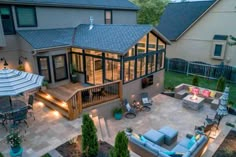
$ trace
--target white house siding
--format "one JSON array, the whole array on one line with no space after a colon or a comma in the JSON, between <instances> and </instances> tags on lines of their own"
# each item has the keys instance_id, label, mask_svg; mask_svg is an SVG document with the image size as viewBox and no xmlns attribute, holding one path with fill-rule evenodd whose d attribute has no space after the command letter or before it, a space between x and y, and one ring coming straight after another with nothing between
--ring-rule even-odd
<instances>
[{"instance_id":1,"label":"white house siding","mask_svg":"<svg viewBox=\"0 0 236 157\"><path fill-rule=\"evenodd\" d=\"M141 78L131 82L123 85L123 98L127 99L130 103L131 102L134 100L140 101L140 94L144 92L146 92L148 93L150 97L154 97L153 96L158 94L162 92L164 88L164 80L165 70L162 70L153 74L153 85L149 86L145 88L142 88L142 80Z\"/></svg>"},{"instance_id":2,"label":"white house siding","mask_svg":"<svg viewBox=\"0 0 236 157\"><path fill-rule=\"evenodd\" d=\"M206 62L212 64L219 64L223 61L225 62L225 64L236 66L236 46L234 47L227 45L226 50L225 56L224 60L216 60L211 58L212 47L213 43L213 38L215 34L224 35L231 35L236 36L236 30L235 32L236 24L236 0L222 0L217 4L206 14L189 30L181 37L176 42L172 42L172 45L167 45L167 57L172 58L182 58L191 61L201 61Z\"/></svg>"}]
</instances>

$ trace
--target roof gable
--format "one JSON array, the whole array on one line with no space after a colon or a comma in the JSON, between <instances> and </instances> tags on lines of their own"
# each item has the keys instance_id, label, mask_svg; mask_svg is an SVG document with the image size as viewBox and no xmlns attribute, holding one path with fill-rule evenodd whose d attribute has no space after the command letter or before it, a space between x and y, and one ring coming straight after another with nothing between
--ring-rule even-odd
<instances>
[{"instance_id":1,"label":"roof gable","mask_svg":"<svg viewBox=\"0 0 236 157\"><path fill-rule=\"evenodd\" d=\"M133 10L137 10L140 8L128 0L0 0L0 2L12 4L32 5L37 5L42 6L40 5L47 6L51 6L70 7L74 7L91 8L98 8L117 9L124 9Z\"/></svg>"},{"instance_id":2,"label":"roof gable","mask_svg":"<svg viewBox=\"0 0 236 157\"><path fill-rule=\"evenodd\" d=\"M212 1L202 1L190 2L170 3L167 6L162 16L161 17L159 25L157 26L158 30L162 33L170 40L176 40L198 19L217 1L214 0L210 0Z\"/></svg>"}]
</instances>

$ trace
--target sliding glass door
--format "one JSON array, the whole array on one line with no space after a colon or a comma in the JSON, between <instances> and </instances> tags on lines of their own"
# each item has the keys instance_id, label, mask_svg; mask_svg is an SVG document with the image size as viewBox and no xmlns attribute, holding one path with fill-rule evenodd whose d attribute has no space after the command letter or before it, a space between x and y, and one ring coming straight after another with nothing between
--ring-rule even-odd
<instances>
[{"instance_id":1,"label":"sliding glass door","mask_svg":"<svg viewBox=\"0 0 236 157\"><path fill-rule=\"evenodd\" d=\"M40 56L38 57L37 58L38 66L39 74L45 77L44 80L49 82L50 84L51 80L50 70L49 61L49 57L47 56Z\"/></svg>"}]
</instances>

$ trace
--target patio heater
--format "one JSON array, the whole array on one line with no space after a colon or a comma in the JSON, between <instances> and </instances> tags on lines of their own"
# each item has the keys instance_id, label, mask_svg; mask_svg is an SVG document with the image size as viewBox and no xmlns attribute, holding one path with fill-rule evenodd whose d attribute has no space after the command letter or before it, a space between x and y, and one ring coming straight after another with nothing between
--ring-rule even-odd
<instances>
[{"instance_id":1,"label":"patio heater","mask_svg":"<svg viewBox=\"0 0 236 157\"><path fill-rule=\"evenodd\" d=\"M216 111L218 115L222 116L226 116L228 114L227 105L229 93L229 87L226 87L221 97L220 98L220 103L218 109Z\"/></svg>"}]
</instances>

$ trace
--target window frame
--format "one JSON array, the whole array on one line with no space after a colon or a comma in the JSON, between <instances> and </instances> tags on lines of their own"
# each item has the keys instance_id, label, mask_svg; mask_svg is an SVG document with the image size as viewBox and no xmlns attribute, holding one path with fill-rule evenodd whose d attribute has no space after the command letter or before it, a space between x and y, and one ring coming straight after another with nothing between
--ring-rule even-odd
<instances>
[{"instance_id":1,"label":"window frame","mask_svg":"<svg viewBox=\"0 0 236 157\"><path fill-rule=\"evenodd\" d=\"M39 75L42 75L42 71L41 73L42 68L40 63L40 59L42 58L46 58L47 60L48 72L49 78L48 83L51 83L52 82L51 75L50 60L49 56L37 56L37 62Z\"/></svg>"},{"instance_id":2,"label":"window frame","mask_svg":"<svg viewBox=\"0 0 236 157\"><path fill-rule=\"evenodd\" d=\"M104 10L104 24L113 24L113 17L112 10ZM106 13L109 12L110 12L111 16L110 21L110 23L107 23L107 18Z\"/></svg>"},{"instance_id":3,"label":"window frame","mask_svg":"<svg viewBox=\"0 0 236 157\"><path fill-rule=\"evenodd\" d=\"M72 66L74 66L73 61L73 56L71 55L75 55L76 56L75 61L76 59L76 68L78 68L78 60L77 56L83 57L82 58L82 63L80 64L81 68L82 71L81 71L77 69L75 70L76 72L84 74L84 58L82 53L77 53L73 51L74 52L71 52L69 53Z\"/></svg>"},{"instance_id":4,"label":"window frame","mask_svg":"<svg viewBox=\"0 0 236 157\"><path fill-rule=\"evenodd\" d=\"M15 11L17 23L17 27L37 27L38 26L36 12L36 7L32 6L15 6ZM18 8L29 8L33 9L33 13L34 21L35 23L31 25L22 25L20 24L19 15Z\"/></svg>"},{"instance_id":5,"label":"window frame","mask_svg":"<svg viewBox=\"0 0 236 157\"><path fill-rule=\"evenodd\" d=\"M65 54L59 54L57 55L53 55L52 58L53 68L54 78L55 82L58 82L63 80L67 80L68 78L68 74L67 59L67 55ZM59 56L63 56L65 59L64 58L65 72L66 76L63 78L57 79L56 74L55 64L55 60L54 59Z\"/></svg>"},{"instance_id":6,"label":"window frame","mask_svg":"<svg viewBox=\"0 0 236 157\"><path fill-rule=\"evenodd\" d=\"M226 41L213 41L212 49L211 52L212 50L211 54L211 58L214 59L223 60L225 56L226 46ZM219 56L215 56L215 53L216 45L221 45L222 46L221 51L221 55Z\"/></svg>"},{"instance_id":7,"label":"window frame","mask_svg":"<svg viewBox=\"0 0 236 157\"><path fill-rule=\"evenodd\" d=\"M12 27L13 29L12 30L14 31L10 32L5 32L3 24L3 21L0 15L0 20L2 20L2 28L5 36L6 35L12 35L16 34L15 26L14 21L12 9L12 6L10 5L1 5L0 8L4 8L4 7L8 8L11 16L10 19L12 23Z\"/></svg>"}]
</instances>

